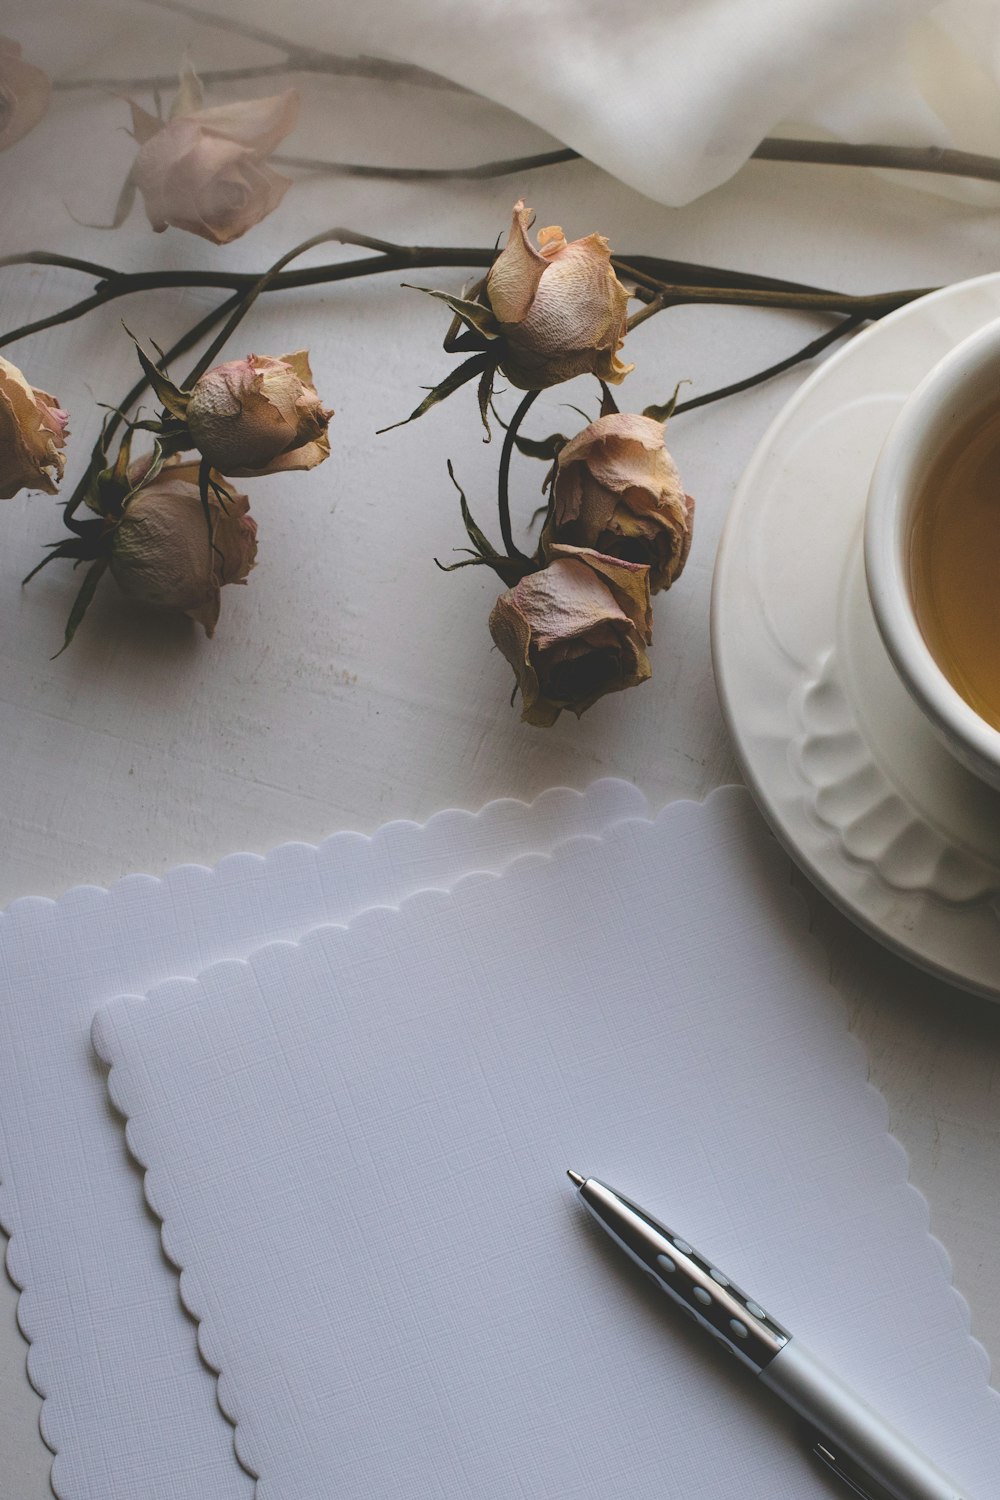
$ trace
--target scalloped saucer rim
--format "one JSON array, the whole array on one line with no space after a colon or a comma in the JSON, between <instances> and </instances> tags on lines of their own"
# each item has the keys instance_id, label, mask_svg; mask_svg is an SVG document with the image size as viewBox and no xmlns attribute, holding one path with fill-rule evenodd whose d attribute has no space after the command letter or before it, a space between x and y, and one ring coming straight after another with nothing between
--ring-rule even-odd
<instances>
[{"instance_id":1,"label":"scalloped saucer rim","mask_svg":"<svg viewBox=\"0 0 1000 1500\"><path fill-rule=\"evenodd\" d=\"M877 634L864 585L860 538L870 470L900 404L932 365L959 340L1000 314L1000 272L931 293L870 327L813 372L771 423L740 480L722 534L713 583L711 615L713 661L720 700L744 777L776 835L816 885L848 916L889 947L938 976L993 999L1000 997L1000 795L974 779L944 750L899 681Z\"/></svg>"}]
</instances>

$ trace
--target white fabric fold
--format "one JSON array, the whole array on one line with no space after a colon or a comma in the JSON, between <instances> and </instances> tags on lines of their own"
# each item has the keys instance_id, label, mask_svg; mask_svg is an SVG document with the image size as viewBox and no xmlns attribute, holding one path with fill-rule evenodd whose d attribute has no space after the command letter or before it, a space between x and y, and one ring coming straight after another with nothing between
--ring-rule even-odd
<instances>
[{"instance_id":1,"label":"white fabric fold","mask_svg":"<svg viewBox=\"0 0 1000 1500\"><path fill-rule=\"evenodd\" d=\"M876 140L893 144L946 145L1000 154L1000 9L995 0L720 0L422 0L385 0L363 7L350 0L300 0L277 11L270 0L211 0L216 14L275 29L311 46L401 60L433 70L514 110L634 188L670 206L684 204L724 182L742 166L766 134L832 135L852 141ZM914 186L941 187L941 179L913 174Z\"/></svg>"}]
</instances>

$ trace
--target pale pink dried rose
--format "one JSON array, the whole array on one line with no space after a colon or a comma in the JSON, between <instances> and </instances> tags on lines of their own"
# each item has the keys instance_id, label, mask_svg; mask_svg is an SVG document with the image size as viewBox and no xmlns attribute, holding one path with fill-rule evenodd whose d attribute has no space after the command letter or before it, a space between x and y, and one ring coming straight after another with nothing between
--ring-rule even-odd
<instances>
[{"instance_id":1,"label":"pale pink dried rose","mask_svg":"<svg viewBox=\"0 0 1000 1500\"><path fill-rule=\"evenodd\" d=\"M616 413L599 418L570 440L559 452L553 486L553 507L547 533L552 539L592 548L601 552L650 566L650 593L671 587L682 571L690 549L694 502L684 491L678 470L664 443L664 424L653 419L631 413Z\"/></svg>"},{"instance_id":2,"label":"pale pink dried rose","mask_svg":"<svg viewBox=\"0 0 1000 1500\"><path fill-rule=\"evenodd\" d=\"M522 720L537 726L550 727L565 708L579 716L604 695L639 684L652 675L645 647L652 641L648 567L567 545L554 545L548 567L528 575L496 601L488 623L493 640L514 669L522 697Z\"/></svg>"},{"instance_id":3,"label":"pale pink dried rose","mask_svg":"<svg viewBox=\"0 0 1000 1500\"><path fill-rule=\"evenodd\" d=\"M217 366L201 377L192 388L185 418L193 444L220 472L237 477L252 477L289 470L312 469L330 455L327 427L333 412L322 404L314 385L307 351L299 351L279 357L252 355Z\"/></svg>"},{"instance_id":4,"label":"pale pink dried rose","mask_svg":"<svg viewBox=\"0 0 1000 1500\"><path fill-rule=\"evenodd\" d=\"M0 151L7 149L34 128L48 108L51 90L50 80L42 70L23 60L19 43L0 36Z\"/></svg>"},{"instance_id":5,"label":"pale pink dried rose","mask_svg":"<svg viewBox=\"0 0 1000 1500\"><path fill-rule=\"evenodd\" d=\"M620 383L634 366L622 364L616 356L625 338L628 294L611 267L609 242L598 233L568 243L560 227L552 226L539 231L537 250L528 237L533 212L520 201L515 206L507 243L488 273L485 292L504 339L505 351L500 367L513 384L525 389L540 389L588 372L611 384Z\"/></svg>"},{"instance_id":6,"label":"pale pink dried rose","mask_svg":"<svg viewBox=\"0 0 1000 1500\"><path fill-rule=\"evenodd\" d=\"M277 207L292 181L270 167L265 159L295 126L299 109L299 94L293 89L265 98L206 108L192 108L190 103L201 98L196 79L193 88L182 94L171 118L164 123L132 103L133 131L141 146L130 177L141 194L151 225L158 233L173 225L220 245L241 237Z\"/></svg>"},{"instance_id":7,"label":"pale pink dried rose","mask_svg":"<svg viewBox=\"0 0 1000 1500\"><path fill-rule=\"evenodd\" d=\"M65 463L63 452L69 419L54 397L32 387L17 367L0 357L0 498L11 499L20 489L39 489L51 494L56 493Z\"/></svg>"},{"instance_id":8,"label":"pale pink dried rose","mask_svg":"<svg viewBox=\"0 0 1000 1500\"><path fill-rule=\"evenodd\" d=\"M248 515L249 499L226 486L218 473L211 476L225 500L209 488L210 535L199 487L199 462L177 456L166 462L158 473L132 496L115 531L110 556L110 570L125 596L159 609L184 613L201 624L210 638L219 618L221 589L225 584L244 584L256 558L256 522ZM136 466L129 473L134 483L142 473L142 467Z\"/></svg>"}]
</instances>

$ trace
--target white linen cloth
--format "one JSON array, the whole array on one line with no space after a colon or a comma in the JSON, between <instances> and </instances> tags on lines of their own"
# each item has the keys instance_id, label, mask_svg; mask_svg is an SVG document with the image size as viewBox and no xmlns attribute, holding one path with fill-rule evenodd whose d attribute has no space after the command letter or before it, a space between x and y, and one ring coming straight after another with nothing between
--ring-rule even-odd
<instances>
[{"instance_id":1,"label":"white linen cloth","mask_svg":"<svg viewBox=\"0 0 1000 1500\"><path fill-rule=\"evenodd\" d=\"M384 0L364 6L353 0L303 0L275 9L272 0L210 0L207 9L315 47L403 60L433 70L516 111L632 187L667 205L685 204L733 176L768 133L831 135L855 142L953 146L1000 155L1000 9L995 0L716 0L456 0ZM941 188L949 181L921 174L910 177L913 186Z\"/></svg>"}]
</instances>

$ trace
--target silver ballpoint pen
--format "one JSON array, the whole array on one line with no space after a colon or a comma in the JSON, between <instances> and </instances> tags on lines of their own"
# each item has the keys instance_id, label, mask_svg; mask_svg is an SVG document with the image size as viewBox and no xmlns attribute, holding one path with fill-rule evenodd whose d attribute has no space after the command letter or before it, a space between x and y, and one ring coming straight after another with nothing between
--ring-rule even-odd
<instances>
[{"instance_id":1,"label":"silver ballpoint pen","mask_svg":"<svg viewBox=\"0 0 1000 1500\"><path fill-rule=\"evenodd\" d=\"M715 1266L678 1235L605 1184L570 1170L568 1174L584 1206L625 1253L673 1300L804 1420L813 1433L815 1455L862 1500L971 1500L962 1490L850 1389Z\"/></svg>"}]
</instances>

